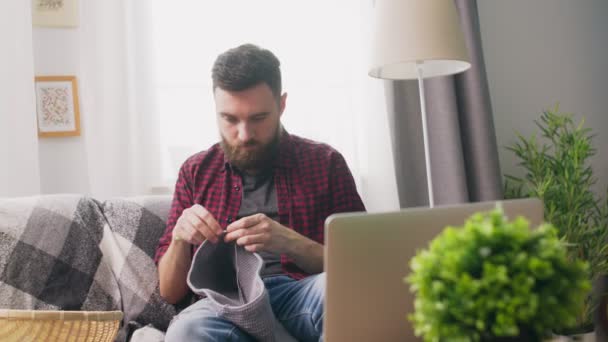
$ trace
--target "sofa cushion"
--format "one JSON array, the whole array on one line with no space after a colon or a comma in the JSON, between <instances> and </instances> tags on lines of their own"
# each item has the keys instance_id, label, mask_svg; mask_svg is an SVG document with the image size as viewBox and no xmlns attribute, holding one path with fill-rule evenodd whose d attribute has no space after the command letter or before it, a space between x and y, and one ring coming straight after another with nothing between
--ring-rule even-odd
<instances>
[{"instance_id":1,"label":"sofa cushion","mask_svg":"<svg viewBox=\"0 0 608 342\"><path fill-rule=\"evenodd\" d=\"M160 238L164 233L171 204L171 197L167 195L165 196L155 195L157 196L145 196L122 198L116 198L105 201L102 205L102 210L113 232L132 242L136 246L147 255L153 258Z\"/></svg>"},{"instance_id":2,"label":"sofa cushion","mask_svg":"<svg viewBox=\"0 0 608 342\"><path fill-rule=\"evenodd\" d=\"M143 196L138 197L109 199L102 204L102 209L109 226L113 233L112 238L101 243L104 254L109 256L109 263L117 279L122 297L123 310L125 314L125 322L130 326L130 330L149 324L164 331L175 314L175 308L162 300L159 294L158 272L153 257L159 240L165 229L165 225L171 202L170 196Z\"/></svg>"}]
</instances>

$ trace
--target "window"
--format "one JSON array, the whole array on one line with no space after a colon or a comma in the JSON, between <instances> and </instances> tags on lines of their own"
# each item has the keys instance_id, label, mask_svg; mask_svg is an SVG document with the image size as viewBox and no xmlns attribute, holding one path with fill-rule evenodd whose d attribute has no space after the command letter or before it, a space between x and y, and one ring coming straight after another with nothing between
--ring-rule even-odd
<instances>
[{"instance_id":1,"label":"window","mask_svg":"<svg viewBox=\"0 0 608 342\"><path fill-rule=\"evenodd\" d=\"M244 43L253 43L273 51L281 61L283 88L288 94L286 111L283 116L283 124L290 133L330 144L344 155L357 180L356 149L354 116L357 109L357 80L366 74L359 66L361 17L359 2L350 0L268 1L152 1L153 33L157 80L156 88L160 108L163 179L168 185L174 182L179 166L191 154L206 149L219 140L211 86L211 67L217 55L228 49Z\"/></svg>"}]
</instances>

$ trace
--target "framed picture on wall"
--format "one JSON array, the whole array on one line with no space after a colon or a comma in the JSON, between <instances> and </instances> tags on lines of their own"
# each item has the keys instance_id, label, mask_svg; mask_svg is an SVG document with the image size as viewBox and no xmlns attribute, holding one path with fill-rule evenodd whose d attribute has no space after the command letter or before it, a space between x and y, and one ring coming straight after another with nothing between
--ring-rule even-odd
<instances>
[{"instance_id":1,"label":"framed picture on wall","mask_svg":"<svg viewBox=\"0 0 608 342\"><path fill-rule=\"evenodd\" d=\"M78 0L32 0L32 22L33 26L44 27L77 27L79 24L79 15Z\"/></svg>"},{"instance_id":2,"label":"framed picture on wall","mask_svg":"<svg viewBox=\"0 0 608 342\"><path fill-rule=\"evenodd\" d=\"M35 86L37 111L38 137L55 137L76 136L80 136L80 119L78 93L76 76L39 76L35 78Z\"/></svg>"}]
</instances>

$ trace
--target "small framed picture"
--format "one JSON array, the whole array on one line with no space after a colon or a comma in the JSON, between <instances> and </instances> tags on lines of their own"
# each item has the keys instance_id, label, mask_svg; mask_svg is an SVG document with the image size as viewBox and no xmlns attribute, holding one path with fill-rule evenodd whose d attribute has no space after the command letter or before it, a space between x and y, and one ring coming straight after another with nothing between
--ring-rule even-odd
<instances>
[{"instance_id":1,"label":"small framed picture","mask_svg":"<svg viewBox=\"0 0 608 342\"><path fill-rule=\"evenodd\" d=\"M55 137L76 136L80 136L80 122L79 105L77 84L75 76L40 76L35 78L35 84L37 111L38 133L38 137Z\"/></svg>"},{"instance_id":2,"label":"small framed picture","mask_svg":"<svg viewBox=\"0 0 608 342\"><path fill-rule=\"evenodd\" d=\"M33 26L42 27L79 27L79 15L78 0L32 0L32 22Z\"/></svg>"}]
</instances>

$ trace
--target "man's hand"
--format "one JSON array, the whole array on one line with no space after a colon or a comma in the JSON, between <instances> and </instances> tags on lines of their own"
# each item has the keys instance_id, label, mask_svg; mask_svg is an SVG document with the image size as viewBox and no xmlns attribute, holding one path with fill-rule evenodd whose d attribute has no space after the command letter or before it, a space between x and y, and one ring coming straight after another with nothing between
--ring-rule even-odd
<instances>
[{"instance_id":1,"label":"man's hand","mask_svg":"<svg viewBox=\"0 0 608 342\"><path fill-rule=\"evenodd\" d=\"M212 214L200 205L196 204L191 207L183 210L172 231L173 239L166 252L159 262L158 266L160 294L167 302L174 304L183 299L188 294L188 288L186 279L192 260L190 244L200 244L206 239L216 243L222 233L222 229Z\"/></svg>"},{"instance_id":2,"label":"man's hand","mask_svg":"<svg viewBox=\"0 0 608 342\"><path fill-rule=\"evenodd\" d=\"M277 254L288 253L288 249L293 244L289 243L297 239L300 235L263 214L255 214L250 216L244 217L234 222L227 227L227 233L224 239L227 242L236 241L237 244L243 246L247 251L254 252L265 251Z\"/></svg>"},{"instance_id":3,"label":"man's hand","mask_svg":"<svg viewBox=\"0 0 608 342\"><path fill-rule=\"evenodd\" d=\"M206 239L214 243L219 242L219 237L222 233L222 229L212 214L199 204L196 204L187 209L184 209L173 230L173 240L182 240L190 244L200 244Z\"/></svg>"}]
</instances>

